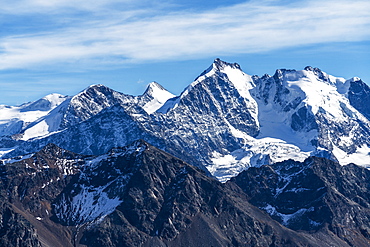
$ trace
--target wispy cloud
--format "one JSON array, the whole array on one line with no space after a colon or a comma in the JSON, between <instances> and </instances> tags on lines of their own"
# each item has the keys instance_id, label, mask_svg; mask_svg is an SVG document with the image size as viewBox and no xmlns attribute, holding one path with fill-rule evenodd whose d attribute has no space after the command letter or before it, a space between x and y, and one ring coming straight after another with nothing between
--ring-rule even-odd
<instances>
[{"instance_id":1,"label":"wispy cloud","mask_svg":"<svg viewBox=\"0 0 370 247\"><path fill-rule=\"evenodd\" d=\"M113 6L116 4L125 5L127 9L127 7L135 5L133 0L102 0L93 2L82 0L20 0L16 1L8 0L3 0L0 8L0 12L7 14L13 14L20 15L25 14L40 13L51 14L50 11L53 14L57 12L61 13L66 11L79 10L93 12L102 10Z\"/></svg>"},{"instance_id":2,"label":"wispy cloud","mask_svg":"<svg viewBox=\"0 0 370 247\"><path fill-rule=\"evenodd\" d=\"M73 8L100 14L84 15L79 19L63 27L31 34L3 35L0 39L0 69L29 68L50 64L87 66L146 62L150 61L194 58L245 53L257 53L287 47L334 42L346 42L370 40L370 2L366 0L343 0L329 1L317 0L298 1L291 4L279 5L274 1L251 1L236 5L201 12L179 11L165 12L160 8L139 9L129 0L125 1L105 0L98 5L91 6L84 1L66 0L41 0L27 1L27 5L57 11ZM124 10L123 1L132 6ZM1 6L0 11L12 11ZM98 9L105 9L105 13L99 13ZM69 17L64 12L64 17Z\"/></svg>"}]
</instances>

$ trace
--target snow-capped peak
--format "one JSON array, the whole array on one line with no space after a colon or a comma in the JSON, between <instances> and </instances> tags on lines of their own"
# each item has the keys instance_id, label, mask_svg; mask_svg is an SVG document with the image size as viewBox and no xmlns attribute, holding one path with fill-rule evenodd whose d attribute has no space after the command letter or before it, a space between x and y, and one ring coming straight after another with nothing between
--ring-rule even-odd
<instances>
[{"instance_id":1,"label":"snow-capped peak","mask_svg":"<svg viewBox=\"0 0 370 247\"><path fill-rule=\"evenodd\" d=\"M92 85L91 85L86 88L79 93L72 97L72 102L77 101L75 100L79 101L82 96L83 98L93 96L97 94L101 94L112 93L114 90L102 84L94 84Z\"/></svg>"},{"instance_id":2,"label":"snow-capped peak","mask_svg":"<svg viewBox=\"0 0 370 247\"><path fill-rule=\"evenodd\" d=\"M34 111L49 111L53 109L64 101L65 101L68 96L61 95L61 94L54 93L46 96L36 101L26 104L20 106L19 108L21 112Z\"/></svg>"},{"instance_id":3,"label":"snow-capped peak","mask_svg":"<svg viewBox=\"0 0 370 247\"><path fill-rule=\"evenodd\" d=\"M153 113L163 106L168 100L175 97L175 95L166 90L166 89L156 82L151 82L147 87L146 91L144 92L143 96L149 98L149 100L143 107L143 108L148 114L152 114Z\"/></svg>"},{"instance_id":4,"label":"snow-capped peak","mask_svg":"<svg viewBox=\"0 0 370 247\"><path fill-rule=\"evenodd\" d=\"M235 63L228 63L221 60L217 58L208 69L204 71L182 92L180 96L168 101L162 108L158 110L158 112L165 113L172 108L176 108L181 99L186 97L199 83L203 83L207 78L216 77L220 78L226 82L231 84L239 93L244 99L252 104L251 108L256 108L254 99L251 96L249 92L254 86L253 80L251 76L244 73L240 68L239 64Z\"/></svg>"},{"instance_id":5,"label":"snow-capped peak","mask_svg":"<svg viewBox=\"0 0 370 247\"><path fill-rule=\"evenodd\" d=\"M241 69L239 64L235 63L230 63L220 60L222 59L216 58L213 63L212 66L215 69L222 70L226 67L230 67L235 69L239 69L239 70Z\"/></svg>"},{"instance_id":6,"label":"snow-capped peak","mask_svg":"<svg viewBox=\"0 0 370 247\"><path fill-rule=\"evenodd\" d=\"M350 84L345 79L332 76L329 75L317 68L308 67L301 71L289 70L284 70L282 74L283 85L289 89L291 97L301 97L307 105L311 107L314 114L321 108L329 112L334 116L341 116L342 109L339 105L339 102L347 102L346 98L343 94L347 92Z\"/></svg>"},{"instance_id":7,"label":"snow-capped peak","mask_svg":"<svg viewBox=\"0 0 370 247\"><path fill-rule=\"evenodd\" d=\"M240 67L238 63L228 63L221 60L217 58L210 67L206 70L182 93L181 98L187 95L189 91L199 83L203 81L205 78L210 77L216 74L222 77L226 77L225 79L232 83L239 92L242 97L246 98L250 98L249 91L253 86L253 81L251 77L243 72Z\"/></svg>"},{"instance_id":8,"label":"snow-capped peak","mask_svg":"<svg viewBox=\"0 0 370 247\"><path fill-rule=\"evenodd\" d=\"M64 95L53 93L55 94L50 94L38 100L19 106L0 106L0 136L17 134L31 123L45 116L68 98L68 96L62 96Z\"/></svg>"},{"instance_id":9,"label":"snow-capped peak","mask_svg":"<svg viewBox=\"0 0 370 247\"><path fill-rule=\"evenodd\" d=\"M360 79L362 78L357 77L354 77L348 80L351 82L363 81Z\"/></svg>"},{"instance_id":10,"label":"snow-capped peak","mask_svg":"<svg viewBox=\"0 0 370 247\"><path fill-rule=\"evenodd\" d=\"M223 61L218 58L214 60L214 61L210 67L202 72L194 81L188 88L193 85L194 87L200 80L201 82L204 78L205 77L209 77L218 72L218 73L222 72L221 73L228 67L232 69L240 70L241 71L240 65L236 63L230 63Z\"/></svg>"},{"instance_id":11,"label":"snow-capped peak","mask_svg":"<svg viewBox=\"0 0 370 247\"><path fill-rule=\"evenodd\" d=\"M53 109L57 106L61 104L68 96L62 95L57 93L54 93L50 94L42 98L43 99L44 99L50 102L51 104L50 108Z\"/></svg>"},{"instance_id":12,"label":"snow-capped peak","mask_svg":"<svg viewBox=\"0 0 370 247\"><path fill-rule=\"evenodd\" d=\"M145 95L161 101L166 101L170 98L174 97L176 96L165 89L165 88L158 83L154 81L150 83L149 83L146 90L143 95Z\"/></svg>"},{"instance_id":13,"label":"snow-capped peak","mask_svg":"<svg viewBox=\"0 0 370 247\"><path fill-rule=\"evenodd\" d=\"M150 83L147 86L146 90L143 95L147 95L150 96L155 97L155 93L157 92L168 91L165 88L158 83L154 81Z\"/></svg>"}]
</instances>

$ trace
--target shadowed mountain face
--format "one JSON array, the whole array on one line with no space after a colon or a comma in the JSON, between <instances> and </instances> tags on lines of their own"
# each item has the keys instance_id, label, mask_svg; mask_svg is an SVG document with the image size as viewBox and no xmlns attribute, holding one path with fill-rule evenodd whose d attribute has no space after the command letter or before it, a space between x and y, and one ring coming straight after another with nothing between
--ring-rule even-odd
<instances>
[{"instance_id":1,"label":"shadowed mountain face","mask_svg":"<svg viewBox=\"0 0 370 247\"><path fill-rule=\"evenodd\" d=\"M247 202L256 203L254 199L232 182L225 185L208 176L202 171L142 141L138 141L123 148L116 148L101 156L81 156L50 144L37 153L16 159L2 160L1 173L1 201L2 228L5 233L0 236L1 243L13 243L8 246L190 246L349 246L334 229L327 228L312 232L310 228L305 232L298 232L284 227L261 210Z\"/></svg>"},{"instance_id":2,"label":"shadowed mountain face","mask_svg":"<svg viewBox=\"0 0 370 247\"><path fill-rule=\"evenodd\" d=\"M370 220L370 187L369 183L370 171L366 169L352 164L343 167L332 161L323 158L311 157L303 162L287 161L268 166L263 166L259 168L250 168L231 180L230 184L237 184L248 196L248 201L267 212L275 219L284 225L294 230L317 231L324 229L332 232L351 245L358 246L369 246Z\"/></svg>"}]
</instances>

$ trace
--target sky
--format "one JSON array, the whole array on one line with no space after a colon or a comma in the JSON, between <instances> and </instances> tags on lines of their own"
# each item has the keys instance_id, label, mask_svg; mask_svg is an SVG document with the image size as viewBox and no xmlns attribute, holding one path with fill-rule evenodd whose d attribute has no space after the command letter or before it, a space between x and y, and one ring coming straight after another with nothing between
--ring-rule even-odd
<instances>
[{"instance_id":1,"label":"sky","mask_svg":"<svg viewBox=\"0 0 370 247\"><path fill-rule=\"evenodd\" d=\"M0 104L17 105L38 99L50 93L73 95L93 84L103 84L117 91L134 95L142 94L149 82L155 81L177 95L217 58L230 62L239 64L245 73L252 75L274 74L275 70L283 68L300 70L307 66L317 67L331 75L347 78L358 77L370 85L370 0L257 0L248 1L236 0L206 0L200 1L186 0L103 0L97 1L75 0L2 0L0 12Z\"/></svg>"}]
</instances>

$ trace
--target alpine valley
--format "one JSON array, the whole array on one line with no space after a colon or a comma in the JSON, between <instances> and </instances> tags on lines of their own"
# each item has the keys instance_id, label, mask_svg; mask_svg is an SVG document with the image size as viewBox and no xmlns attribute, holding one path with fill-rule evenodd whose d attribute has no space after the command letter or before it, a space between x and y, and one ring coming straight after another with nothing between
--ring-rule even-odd
<instances>
[{"instance_id":1,"label":"alpine valley","mask_svg":"<svg viewBox=\"0 0 370 247\"><path fill-rule=\"evenodd\" d=\"M278 69L274 75L252 76L245 74L238 65L216 59L210 67L202 73L178 96L169 92L156 82L152 82L141 96L122 94L103 85L93 85L74 96L51 94L37 101L17 106L0 105L0 246L370 246L370 113L370 87L357 77L346 79L332 76L317 68L307 67L302 70Z\"/></svg>"}]
</instances>

